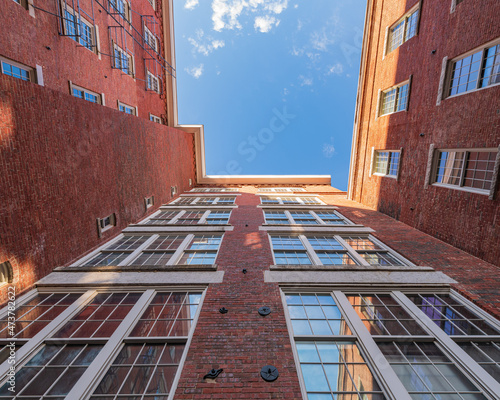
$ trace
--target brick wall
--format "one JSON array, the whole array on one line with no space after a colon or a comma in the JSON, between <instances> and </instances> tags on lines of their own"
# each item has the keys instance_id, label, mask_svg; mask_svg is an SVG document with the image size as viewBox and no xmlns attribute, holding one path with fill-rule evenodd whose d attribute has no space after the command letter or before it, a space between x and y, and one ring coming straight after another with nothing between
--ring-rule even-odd
<instances>
[{"instance_id":1,"label":"brick wall","mask_svg":"<svg viewBox=\"0 0 500 400\"><path fill-rule=\"evenodd\" d=\"M189 179L195 180L194 165L194 143L192 135L184 132L135 117L21 80L0 74L0 263L9 259L14 269L14 283L18 292L25 290L56 267L65 265L114 236L129 224L147 216L143 198L154 195L155 203L149 213L170 200L170 185L177 185L180 193L189 189ZM116 212L117 227L104 232L102 239L98 238L96 220ZM0 288L0 301L5 300L6 288Z\"/></svg>"},{"instance_id":2,"label":"brick wall","mask_svg":"<svg viewBox=\"0 0 500 400\"><path fill-rule=\"evenodd\" d=\"M497 148L500 144L500 111L498 105L500 86L489 87L479 91L443 100L440 105L436 106L442 61L445 56L452 59L500 37L500 23L497 16L500 11L498 1L488 0L477 3L461 2L455 12L450 14L451 1L428 0L422 3L420 29L417 35L383 58L384 41L386 29L404 15L417 1L375 0L370 35L367 42L366 77L360 84L364 92L359 107L359 132L353 179L353 199L496 265L500 265L500 247L494 238L500 237L500 185L497 186L495 200L491 200L485 195L432 186L424 190L424 184L430 143L439 148ZM408 111L376 118L378 92L408 79L412 74L412 84ZM399 180L377 176L369 176L372 146L376 149L403 149Z\"/></svg>"},{"instance_id":3,"label":"brick wall","mask_svg":"<svg viewBox=\"0 0 500 400\"><path fill-rule=\"evenodd\" d=\"M165 99L151 91L146 91L146 59L151 57L138 45L144 34L142 15L150 16L156 23L155 28L159 41L159 50L163 50L162 35L160 30L161 22L148 0L132 0L132 23L136 32L119 16L115 16L126 29L112 28L120 25L94 0L80 0L81 16L91 23L92 10L95 24L98 28L99 34L100 51L99 55L78 44L71 37L59 35L61 19L56 18L58 2L54 0L36 0L35 18L29 15L28 11L11 0L2 3L2 23L0 39L0 55L33 68L38 64L43 67L44 86L69 94L69 81L76 85L98 93L104 93L106 106L117 110L117 100L129 105L138 107L138 116L149 120L149 113L166 117ZM135 77L130 76L113 67L113 52L112 41L134 56L135 64ZM76 7L78 2L63 0L67 7ZM153 69L153 62L147 61L149 69ZM100 4L107 5L108 1L99 1ZM161 7L161 1L156 5ZM160 73L160 68L155 72Z\"/></svg>"}]
</instances>

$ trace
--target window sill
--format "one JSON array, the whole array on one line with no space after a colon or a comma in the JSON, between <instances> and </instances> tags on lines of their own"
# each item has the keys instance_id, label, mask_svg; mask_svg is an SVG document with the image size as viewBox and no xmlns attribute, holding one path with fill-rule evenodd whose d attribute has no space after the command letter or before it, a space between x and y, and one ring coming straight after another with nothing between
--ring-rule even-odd
<instances>
[{"instance_id":1,"label":"window sill","mask_svg":"<svg viewBox=\"0 0 500 400\"><path fill-rule=\"evenodd\" d=\"M494 87L500 86L500 82L498 83L493 84L480 88L478 88L461 93L456 94L447 96L443 99L446 100L459 97L465 95L473 93L478 92Z\"/></svg>"},{"instance_id":2,"label":"window sill","mask_svg":"<svg viewBox=\"0 0 500 400\"><path fill-rule=\"evenodd\" d=\"M454 190L466 192L488 196L490 194L490 190L485 190L466 187L457 186L438 183L434 183L430 186L441 187Z\"/></svg>"},{"instance_id":3,"label":"window sill","mask_svg":"<svg viewBox=\"0 0 500 400\"><path fill-rule=\"evenodd\" d=\"M94 267L88 266L80 266L60 267L55 269L54 271L65 272L135 272L146 272L144 271L153 272L178 271L217 271L217 265L193 265L179 264L177 265L151 266L138 266L134 265L122 266L98 266Z\"/></svg>"},{"instance_id":4,"label":"window sill","mask_svg":"<svg viewBox=\"0 0 500 400\"><path fill-rule=\"evenodd\" d=\"M398 176L394 175L382 174L378 173L374 173L371 175L375 176L391 178L397 180L398 178Z\"/></svg>"},{"instance_id":5,"label":"window sill","mask_svg":"<svg viewBox=\"0 0 500 400\"><path fill-rule=\"evenodd\" d=\"M407 266L403 265L397 266L373 266L351 265L271 265L269 270L282 270L305 271L377 271L434 271L434 269L430 267L414 266Z\"/></svg>"}]
</instances>

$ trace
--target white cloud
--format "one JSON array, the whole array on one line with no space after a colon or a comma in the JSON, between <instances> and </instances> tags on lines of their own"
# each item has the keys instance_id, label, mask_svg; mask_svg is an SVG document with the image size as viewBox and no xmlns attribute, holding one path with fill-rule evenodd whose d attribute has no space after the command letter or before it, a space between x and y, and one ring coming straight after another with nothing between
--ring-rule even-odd
<instances>
[{"instance_id":1,"label":"white cloud","mask_svg":"<svg viewBox=\"0 0 500 400\"><path fill-rule=\"evenodd\" d=\"M303 55L304 51L304 49L298 48L297 48L294 46L291 52L291 55L295 56L299 56Z\"/></svg>"},{"instance_id":2,"label":"white cloud","mask_svg":"<svg viewBox=\"0 0 500 400\"><path fill-rule=\"evenodd\" d=\"M199 0L186 0L186 2L184 6L184 8L191 10L192 10L199 5Z\"/></svg>"},{"instance_id":3,"label":"white cloud","mask_svg":"<svg viewBox=\"0 0 500 400\"><path fill-rule=\"evenodd\" d=\"M335 149L333 144L325 143L324 142L322 149L323 155L327 158L332 158L335 153Z\"/></svg>"},{"instance_id":4,"label":"white cloud","mask_svg":"<svg viewBox=\"0 0 500 400\"><path fill-rule=\"evenodd\" d=\"M299 78L301 86L311 86L313 83L313 79L309 77L306 77L302 75L300 75Z\"/></svg>"},{"instance_id":5,"label":"white cloud","mask_svg":"<svg viewBox=\"0 0 500 400\"><path fill-rule=\"evenodd\" d=\"M284 88L283 91L283 95L285 95L285 96L289 94L290 92L288 88Z\"/></svg>"},{"instance_id":6,"label":"white cloud","mask_svg":"<svg viewBox=\"0 0 500 400\"><path fill-rule=\"evenodd\" d=\"M303 25L303 24L302 20L298 19L297 24L297 30L300 31L302 29Z\"/></svg>"},{"instance_id":7,"label":"white cloud","mask_svg":"<svg viewBox=\"0 0 500 400\"><path fill-rule=\"evenodd\" d=\"M276 19L276 18L269 15L267 15L263 17L260 16L255 18L254 27L254 28L262 33L266 33L270 31L274 24L274 26L278 26L280 22L281 21Z\"/></svg>"},{"instance_id":8,"label":"white cloud","mask_svg":"<svg viewBox=\"0 0 500 400\"><path fill-rule=\"evenodd\" d=\"M196 79L200 78L203 73L204 69L204 65L203 63L196 67L197 66L190 68L185 68L185 71L190 75Z\"/></svg>"},{"instance_id":9,"label":"white cloud","mask_svg":"<svg viewBox=\"0 0 500 400\"><path fill-rule=\"evenodd\" d=\"M317 31L312 33L311 38L311 44L314 49L321 51L327 51L327 49L329 45L334 43L333 39L327 35L326 31L323 28L323 31L319 32Z\"/></svg>"},{"instance_id":10,"label":"white cloud","mask_svg":"<svg viewBox=\"0 0 500 400\"><path fill-rule=\"evenodd\" d=\"M288 0L212 0L212 15L213 29L220 32L224 29L242 29L242 25L239 21L239 17L244 14L259 12L264 12L269 14L281 14L288 6ZM255 23L263 24L262 21L257 22L257 17ZM274 17L272 15L268 15L269 19ZM268 29L266 27L264 24L264 29Z\"/></svg>"},{"instance_id":11,"label":"white cloud","mask_svg":"<svg viewBox=\"0 0 500 400\"><path fill-rule=\"evenodd\" d=\"M333 74L338 75L342 74L343 70L343 66L341 63L337 63L333 65L328 67L327 75L329 75Z\"/></svg>"},{"instance_id":12,"label":"white cloud","mask_svg":"<svg viewBox=\"0 0 500 400\"><path fill-rule=\"evenodd\" d=\"M200 53L207 56L216 49L221 48L225 46L225 42L222 40L216 40L210 36L204 36L204 32L201 28L196 31L196 39L191 37L188 38L189 43L193 46L193 51Z\"/></svg>"}]
</instances>

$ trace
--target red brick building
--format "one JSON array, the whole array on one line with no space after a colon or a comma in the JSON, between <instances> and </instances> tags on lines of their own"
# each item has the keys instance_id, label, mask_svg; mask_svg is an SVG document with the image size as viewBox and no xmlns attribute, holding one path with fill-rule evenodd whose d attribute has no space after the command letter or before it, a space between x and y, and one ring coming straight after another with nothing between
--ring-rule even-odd
<instances>
[{"instance_id":1,"label":"red brick building","mask_svg":"<svg viewBox=\"0 0 500 400\"><path fill-rule=\"evenodd\" d=\"M8 304L0 312L0 399L134 400L211 399L372 399L497 399L500 392L500 321L498 285L500 278L498 267L365 205L345 198L347 194L330 186L330 176L206 176L203 125L177 126L175 114L175 79L166 85L169 95L150 94L130 76L114 76L116 88L105 93L104 99L125 94L149 97L165 110L169 126L151 122L141 99L138 115L126 115L116 107L93 104L63 89L63 72L46 79L52 60L39 61L28 57L35 49L23 58L13 50L0 56L12 64L0 76L0 272L2 301ZM38 3L24 7L8 0L13 19L39 17ZM22 65L44 72L45 86L23 79ZM59 46L76 46L74 39L49 34L45 24L41 32ZM175 69L170 28L162 32L170 65ZM108 68L87 48L74 48L97 59L96 67ZM163 26L172 26L170 2L169 18L162 20Z\"/></svg>"},{"instance_id":2,"label":"red brick building","mask_svg":"<svg viewBox=\"0 0 500 400\"><path fill-rule=\"evenodd\" d=\"M375 209L489 262L499 265L500 247L497 240L486 240L500 237L498 167L500 160L500 113L498 109L500 94L500 29L498 0L489 0L478 2L449 0L443 1L370 1L366 21L350 169L349 198Z\"/></svg>"}]
</instances>

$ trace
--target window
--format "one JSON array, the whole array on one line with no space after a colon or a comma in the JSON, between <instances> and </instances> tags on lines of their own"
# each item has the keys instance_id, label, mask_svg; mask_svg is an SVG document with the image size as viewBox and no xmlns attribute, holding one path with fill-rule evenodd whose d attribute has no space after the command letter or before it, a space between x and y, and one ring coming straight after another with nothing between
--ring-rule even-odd
<instances>
[{"instance_id":1,"label":"window","mask_svg":"<svg viewBox=\"0 0 500 400\"><path fill-rule=\"evenodd\" d=\"M153 33L148 29L146 25L144 25L144 40L147 45L156 52L158 52L158 48L157 39Z\"/></svg>"},{"instance_id":2,"label":"window","mask_svg":"<svg viewBox=\"0 0 500 400\"><path fill-rule=\"evenodd\" d=\"M208 210L204 209L202 210L173 210L171 211L161 210L157 213L152 215L149 219L143 222L143 224L152 225L165 225L176 224L180 225L213 224L228 224L231 210L221 211Z\"/></svg>"},{"instance_id":3,"label":"window","mask_svg":"<svg viewBox=\"0 0 500 400\"><path fill-rule=\"evenodd\" d=\"M380 106L380 116L381 116L401 111L406 111L408 102L409 92L409 81L398 85L392 88L386 90L381 93Z\"/></svg>"},{"instance_id":4,"label":"window","mask_svg":"<svg viewBox=\"0 0 500 400\"><path fill-rule=\"evenodd\" d=\"M127 74L132 76L134 72L133 65L133 60L132 56L115 44L114 47L114 68L118 69Z\"/></svg>"},{"instance_id":5,"label":"window","mask_svg":"<svg viewBox=\"0 0 500 400\"><path fill-rule=\"evenodd\" d=\"M375 293L361 293L334 291L333 293L303 291L284 293L287 323L293 334L293 344L303 392L308 399L330 399L334 398L365 399L385 399L385 391L402 395L407 392L413 399L485 399L495 395L496 386L492 385L491 376L498 380L498 361L493 361L497 344L486 336L483 340L467 341L462 335L461 340L442 334L438 324L432 324L427 313L416 305L428 306L427 297L433 304L437 298L443 318L446 312L444 304L452 304L462 313L460 319L467 312L478 315L453 294L432 295L395 292ZM478 317L481 323L488 326L492 337L499 334L498 321ZM478 366L474 365L474 357L478 359ZM467 351L475 354L470 359Z\"/></svg>"},{"instance_id":6,"label":"window","mask_svg":"<svg viewBox=\"0 0 500 400\"><path fill-rule=\"evenodd\" d=\"M301 192L305 192L305 190L304 188L300 188L288 187L286 188L258 188L258 191L261 192L295 192L299 191Z\"/></svg>"},{"instance_id":7,"label":"window","mask_svg":"<svg viewBox=\"0 0 500 400\"><path fill-rule=\"evenodd\" d=\"M155 2L155 0L148 0L148 1L154 9L156 9Z\"/></svg>"},{"instance_id":8,"label":"window","mask_svg":"<svg viewBox=\"0 0 500 400\"><path fill-rule=\"evenodd\" d=\"M118 107L119 111L121 111L127 114L133 115L137 115L137 111L136 107L131 106L124 103L118 102Z\"/></svg>"},{"instance_id":9,"label":"window","mask_svg":"<svg viewBox=\"0 0 500 400\"><path fill-rule=\"evenodd\" d=\"M11 283L13 279L13 269L11 263L8 261L4 261L6 262L0 263L0 285L4 283Z\"/></svg>"},{"instance_id":10,"label":"window","mask_svg":"<svg viewBox=\"0 0 500 400\"><path fill-rule=\"evenodd\" d=\"M150 121L155 122L161 124L162 124L162 120L161 118L156 116L152 114L150 114L149 117Z\"/></svg>"},{"instance_id":11,"label":"window","mask_svg":"<svg viewBox=\"0 0 500 400\"><path fill-rule=\"evenodd\" d=\"M374 154L373 166L374 174L379 175L387 176L397 178L399 169L400 151L389 151L377 150Z\"/></svg>"},{"instance_id":12,"label":"window","mask_svg":"<svg viewBox=\"0 0 500 400\"><path fill-rule=\"evenodd\" d=\"M275 211L265 210L264 213L267 224L272 225L300 224L315 225L342 225L351 224L344 217L334 211L292 211L283 211L285 210Z\"/></svg>"},{"instance_id":13,"label":"window","mask_svg":"<svg viewBox=\"0 0 500 400\"><path fill-rule=\"evenodd\" d=\"M150 196L152 197L145 198L144 201L145 201L145 205L146 209L147 209L153 206L154 204L154 196Z\"/></svg>"},{"instance_id":14,"label":"window","mask_svg":"<svg viewBox=\"0 0 500 400\"><path fill-rule=\"evenodd\" d=\"M195 188L190 191L192 192L238 192L239 190L239 188Z\"/></svg>"},{"instance_id":15,"label":"window","mask_svg":"<svg viewBox=\"0 0 500 400\"><path fill-rule=\"evenodd\" d=\"M111 10L113 13L113 10L123 18L128 21L130 22L131 20L131 9L130 5L127 1L123 0L109 0L110 8L111 6Z\"/></svg>"},{"instance_id":16,"label":"window","mask_svg":"<svg viewBox=\"0 0 500 400\"><path fill-rule=\"evenodd\" d=\"M389 29L388 41L387 48L387 53L391 52L400 46L405 42L417 34L417 26L419 15L419 8L411 11Z\"/></svg>"},{"instance_id":17,"label":"window","mask_svg":"<svg viewBox=\"0 0 500 400\"><path fill-rule=\"evenodd\" d=\"M193 205L197 206L222 205L233 205L235 201L235 197L181 197L170 204L175 205Z\"/></svg>"},{"instance_id":18,"label":"window","mask_svg":"<svg viewBox=\"0 0 500 400\"><path fill-rule=\"evenodd\" d=\"M74 266L84 267L125 266L159 266L163 267L177 265L213 265L222 239L222 234L184 234L170 233L168 234L152 234L134 235L128 234L122 235L100 250L91 254L76 262Z\"/></svg>"},{"instance_id":19,"label":"window","mask_svg":"<svg viewBox=\"0 0 500 400\"><path fill-rule=\"evenodd\" d=\"M64 34L72 39L84 47L94 52L95 45L94 32L94 27L91 23L80 17L78 12L76 12L64 2L62 4Z\"/></svg>"},{"instance_id":20,"label":"window","mask_svg":"<svg viewBox=\"0 0 500 400\"><path fill-rule=\"evenodd\" d=\"M71 94L75 97L76 97L98 104L102 104L102 98L100 94L91 91L75 85L74 86L71 82L70 86L71 90Z\"/></svg>"},{"instance_id":21,"label":"window","mask_svg":"<svg viewBox=\"0 0 500 400\"><path fill-rule=\"evenodd\" d=\"M319 198L313 197L278 197L260 196L261 202L263 204L275 204L298 205L322 205L325 204L318 199Z\"/></svg>"},{"instance_id":22,"label":"window","mask_svg":"<svg viewBox=\"0 0 500 400\"><path fill-rule=\"evenodd\" d=\"M494 186L494 169L498 151L495 149L482 149L480 150L436 150L434 157L434 171L432 180L434 184L457 188L480 193L489 194Z\"/></svg>"},{"instance_id":23,"label":"window","mask_svg":"<svg viewBox=\"0 0 500 400\"><path fill-rule=\"evenodd\" d=\"M202 290L183 291L179 288L174 291L107 292L91 289L83 293L39 293L17 308L16 315L21 315L25 308L36 304L40 312L51 313L46 324L36 337L32 335L16 340L29 348L25 363L16 369L16 389L15 393L9 392L10 383L3 380L0 386L0 397L16 400L50 398L84 398L88 383L82 384L79 380L86 371L97 386L91 398L116 398L117 393L142 397L146 393L154 393L156 398L166 398L174 390L173 383L179 372L179 364L187 348L188 339L191 335L202 297ZM71 309L73 317L67 318L50 312L59 306L62 310ZM1 367L8 368L6 360ZM103 366L102 359L108 360ZM112 334L114 340L108 340Z\"/></svg>"},{"instance_id":24,"label":"window","mask_svg":"<svg viewBox=\"0 0 500 400\"><path fill-rule=\"evenodd\" d=\"M382 267L408 265L408 263L371 236L337 235L316 235L312 236L271 234L270 236L276 265L354 265Z\"/></svg>"},{"instance_id":25,"label":"window","mask_svg":"<svg viewBox=\"0 0 500 400\"><path fill-rule=\"evenodd\" d=\"M158 77L148 71L146 71L146 73L147 89L155 92L158 93L160 92L160 85Z\"/></svg>"},{"instance_id":26,"label":"window","mask_svg":"<svg viewBox=\"0 0 500 400\"><path fill-rule=\"evenodd\" d=\"M115 226L116 226L116 216L114 213L104 218L98 218L97 221L99 237L102 233L102 232L106 231L110 229Z\"/></svg>"},{"instance_id":27,"label":"window","mask_svg":"<svg viewBox=\"0 0 500 400\"><path fill-rule=\"evenodd\" d=\"M35 82L35 74L33 69L29 67L23 65L0 57L1 70L3 74L16 78L26 81L30 81Z\"/></svg>"},{"instance_id":28,"label":"window","mask_svg":"<svg viewBox=\"0 0 500 400\"><path fill-rule=\"evenodd\" d=\"M497 44L489 45L452 61L449 68L449 80L447 96L452 96L470 91L479 89L498 84L500 83L500 44L497 39Z\"/></svg>"}]
</instances>

